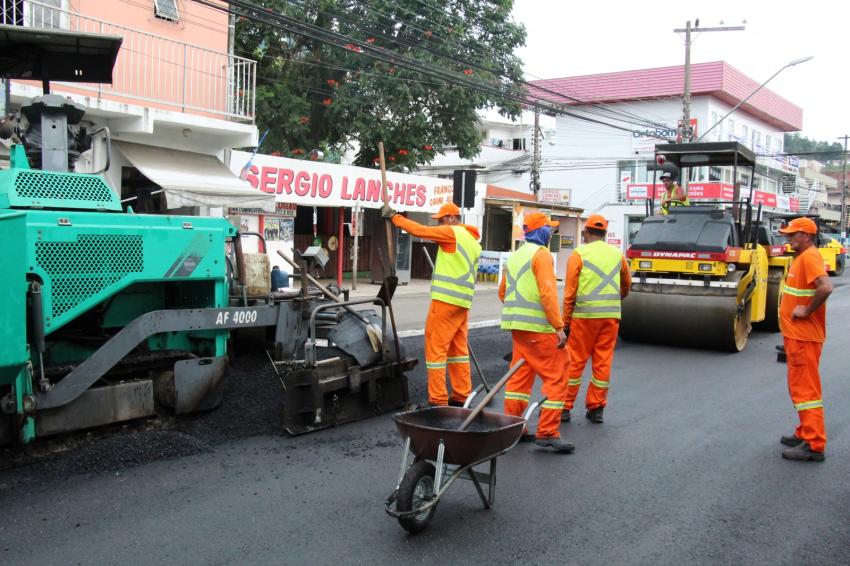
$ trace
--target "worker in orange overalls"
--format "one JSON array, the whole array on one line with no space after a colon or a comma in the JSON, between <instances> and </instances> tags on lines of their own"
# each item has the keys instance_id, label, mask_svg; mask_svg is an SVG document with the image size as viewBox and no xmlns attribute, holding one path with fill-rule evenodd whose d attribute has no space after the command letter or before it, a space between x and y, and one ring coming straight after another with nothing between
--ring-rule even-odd
<instances>
[{"instance_id":1,"label":"worker in orange overalls","mask_svg":"<svg viewBox=\"0 0 850 566\"><path fill-rule=\"evenodd\" d=\"M526 362L506 383L504 411L509 415L522 416L528 405L536 373L543 379L542 392L547 398L542 405L535 437L526 431L522 437L523 441L535 440L539 446L550 447L560 453L572 453L575 449L574 445L560 438L559 424L566 393L562 370L564 363L566 336L563 330L563 321L558 305L558 295L553 258L547 247L554 224L542 212L525 215L524 223L525 243L508 258L499 289L499 298L503 303L501 327L511 331L513 343L512 368L523 358Z\"/></svg>"},{"instance_id":2,"label":"worker in orange overalls","mask_svg":"<svg viewBox=\"0 0 850 566\"><path fill-rule=\"evenodd\" d=\"M382 216L392 219L394 225L416 237L423 238L439 244L431 286L431 303L425 326L425 357L428 379L428 400L431 405L443 405L462 406L471 391L471 377L468 344L468 315L472 303L481 247L478 242L480 235L476 227L461 224L461 211L454 203L446 203L431 217L439 221L439 226L424 226L397 213L386 204L382 209ZM452 390L450 397L446 387L446 373L447 367Z\"/></svg>"},{"instance_id":3,"label":"worker in orange overalls","mask_svg":"<svg viewBox=\"0 0 850 566\"><path fill-rule=\"evenodd\" d=\"M790 266L783 289L780 306L780 326L783 336L787 362L788 385L791 398L798 413L799 423L793 435L781 437L780 443L789 447L782 452L782 458L800 461L823 461L825 457L826 436L820 378L818 366L825 337L825 303L833 288L825 269L823 260L814 243L818 229L816 223L810 218L794 218L781 232L785 234L792 249L797 255Z\"/></svg>"},{"instance_id":4,"label":"worker in orange overalls","mask_svg":"<svg viewBox=\"0 0 850 566\"><path fill-rule=\"evenodd\" d=\"M584 369L588 360L592 358L592 375L585 398L586 416L593 423L603 423L603 410L607 403L611 365L613 360L621 314L621 299L627 296L632 281L627 263L619 249L605 242L608 225L607 221L602 215L594 214L588 218L582 233L584 244L568 257L563 308L564 323L569 337L567 345L568 357L565 367L567 394L562 420L567 422L580 388Z\"/></svg>"}]
</instances>

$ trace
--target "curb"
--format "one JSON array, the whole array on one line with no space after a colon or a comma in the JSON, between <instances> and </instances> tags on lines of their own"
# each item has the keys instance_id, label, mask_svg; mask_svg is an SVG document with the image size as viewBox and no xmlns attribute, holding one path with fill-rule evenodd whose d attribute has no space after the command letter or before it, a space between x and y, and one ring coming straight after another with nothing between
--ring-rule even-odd
<instances>
[{"instance_id":1,"label":"curb","mask_svg":"<svg viewBox=\"0 0 850 566\"><path fill-rule=\"evenodd\" d=\"M502 320L498 319L490 319L492 320L487 320L471 322L467 325L469 329L483 328L499 326ZM398 338L404 338L424 335L424 329L421 329L398 331Z\"/></svg>"}]
</instances>

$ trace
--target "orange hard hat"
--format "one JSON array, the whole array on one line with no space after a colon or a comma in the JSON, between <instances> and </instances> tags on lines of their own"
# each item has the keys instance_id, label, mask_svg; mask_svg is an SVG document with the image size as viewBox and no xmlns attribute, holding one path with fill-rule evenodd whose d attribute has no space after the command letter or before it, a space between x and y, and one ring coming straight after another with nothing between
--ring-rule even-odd
<instances>
[{"instance_id":1,"label":"orange hard hat","mask_svg":"<svg viewBox=\"0 0 850 566\"><path fill-rule=\"evenodd\" d=\"M430 216L434 219L439 219L446 216L461 216L461 211L459 207L452 202L450 202L441 206L439 210L436 214Z\"/></svg>"},{"instance_id":2,"label":"orange hard hat","mask_svg":"<svg viewBox=\"0 0 850 566\"><path fill-rule=\"evenodd\" d=\"M602 230L607 232L608 225L608 221L601 215L597 214L593 214L589 216L589 217L584 227L588 229Z\"/></svg>"},{"instance_id":3,"label":"orange hard hat","mask_svg":"<svg viewBox=\"0 0 850 566\"><path fill-rule=\"evenodd\" d=\"M802 232L814 235L816 235L818 231L816 223L811 218L805 217L798 217L790 221L786 227L780 229L779 232L783 234L790 234L798 232Z\"/></svg>"},{"instance_id":4,"label":"orange hard hat","mask_svg":"<svg viewBox=\"0 0 850 566\"><path fill-rule=\"evenodd\" d=\"M557 227L559 222L550 220L550 219L546 214L539 212L524 215L524 221L523 223L527 232L529 232L540 228L544 226Z\"/></svg>"}]
</instances>

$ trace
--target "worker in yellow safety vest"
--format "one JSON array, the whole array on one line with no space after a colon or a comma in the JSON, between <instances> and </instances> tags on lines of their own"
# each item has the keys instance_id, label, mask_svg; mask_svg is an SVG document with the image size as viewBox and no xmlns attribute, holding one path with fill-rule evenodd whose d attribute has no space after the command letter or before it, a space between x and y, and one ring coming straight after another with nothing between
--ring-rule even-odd
<instances>
[{"instance_id":1,"label":"worker in yellow safety vest","mask_svg":"<svg viewBox=\"0 0 850 566\"><path fill-rule=\"evenodd\" d=\"M513 346L512 367L524 359L526 363L516 371L506 384L504 409L506 414L521 416L528 406L536 374L543 380L542 391L546 398L541 407L536 433L533 437L527 430L522 436L522 441L536 441L537 445L554 449L557 453L572 453L576 447L572 444L560 438L560 418L564 405L566 386L562 370L564 363L566 336L563 331L563 321L558 304L558 295L553 258L548 248L552 230L557 224L540 212L525 215L524 221L525 243L508 258L504 275L500 283L499 296L503 303L501 328L511 331Z\"/></svg>"},{"instance_id":2,"label":"worker in yellow safety vest","mask_svg":"<svg viewBox=\"0 0 850 566\"><path fill-rule=\"evenodd\" d=\"M664 171L659 177L664 185L664 192L661 201L661 215L668 215L670 206L689 206L690 202L685 191L676 181L676 180L670 171Z\"/></svg>"},{"instance_id":3,"label":"worker in yellow safety vest","mask_svg":"<svg viewBox=\"0 0 850 566\"><path fill-rule=\"evenodd\" d=\"M438 226L424 226L397 213L386 204L382 210L382 216L391 219L395 226L414 236L426 239L439 244L431 285L431 303L425 325L425 359L428 378L428 400L431 405L443 405L462 406L471 391L471 378L468 342L468 317L473 298L481 246L478 241L480 237L477 227L461 224L461 210L453 203L446 203L431 217L438 221ZM452 389L450 397L446 387L446 374L447 368Z\"/></svg>"},{"instance_id":4,"label":"worker in yellow safety vest","mask_svg":"<svg viewBox=\"0 0 850 566\"><path fill-rule=\"evenodd\" d=\"M562 420L570 421L570 413L581 386L583 372L588 360L592 358L592 374L585 399L586 417L594 423L603 423L603 411L607 401L611 369L621 316L621 299L627 296L632 281L627 262L619 249L605 242L608 222L602 215L594 214L588 218L583 231L584 243L569 257L566 271L563 310L564 323L569 337L567 345L568 359L565 366L565 378L567 382L567 395Z\"/></svg>"}]
</instances>

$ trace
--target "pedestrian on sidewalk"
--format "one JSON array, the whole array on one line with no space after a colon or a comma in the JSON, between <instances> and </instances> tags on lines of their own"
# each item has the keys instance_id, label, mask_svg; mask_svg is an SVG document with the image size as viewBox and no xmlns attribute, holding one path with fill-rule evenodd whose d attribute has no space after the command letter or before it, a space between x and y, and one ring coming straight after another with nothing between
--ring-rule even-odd
<instances>
[{"instance_id":1,"label":"pedestrian on sidewalk","mask_svg":"<svg viewBox=\"0 0 850 566\"><path fill-rule=\"evenodd\" d=\"M543 380L542 391L547 399L542 405L535 437L526 431L521 440L528 441L534 439L538 445L552 448L559 453L572 453L576 446L561 439L559 427L566 391L562 370L564 365L566 336L563 330L563 321L558 304L558 295L553 258L548 248L552 227L557 225L540 212L526 215L524 222L525 243L508 258L499 289L499 298L503 303L501 329L511 330L513 345L512 367L524 358L525 362L508 381L506 385L504 410L506 414L521 416L527 408L536 373Z\"/></svg>"},{"instance_id":2,"label":"pedestrian on sidewalk","mask_svg":"<svg viewBox=\"0 0 850 566\"><path fill-rule=\"evenodd\" d=\"M397 213L386 204L382 209L382 217L391 219L394 225L410 234L439 244L431 286L431 303L425 325L425 357L428 379L428 400L431 405L443 405L462 406L471 391L471 376L468 343L468 328L469 310L472 304L481 246L478 242L480 235L476 227L461 224L461 211L454 203L446 203L432 218L438 221L438 226L424 226ZM446 372L447 368L452 390L450 396L446 386Z\"/></svg>"},{"instance_id":3,"label":"pedestrian on sidewalk","mask_svg":"<svg viewBox=\"0 0 850 566\"><path fill-rule=\"evenodd\" d=\"M585 399L586 417L594 423L603 423L603 410L607 403L611 367L613 360L621 314L621 300L627 296L632 281L627 263L619 249L605 242L608 222L602 215L594 214L588 218L582 233L584 243L569 256L566 269L563 311L564 324L569 337L567 345L568 359L564 368L568 388L562 420L568 421L582 382L582 374L589 359L592 359L592 375Z\"/></svg>"},{"instance_id":4,"label":"pedestrian on sidewalk","mask_svg":"<svg viewBox=\"0 0 850 566\"><path fill-rule=\"evenodd\" d=\"M781 436L781 444L790 447L782 451L782 458L800 461L823 461L825 457L826 438L821 383L819 372L819 363L826 332L826 301L833 289L821 257L814 242L818 231L816 223L811 218L802 217L794 219L779 231L785 235L796 256L790 266L785 281L780 306L780 324L787 361L787 374L790 397L798 413L799 423L792 436Z\"/></svg>"}]
</instances>

